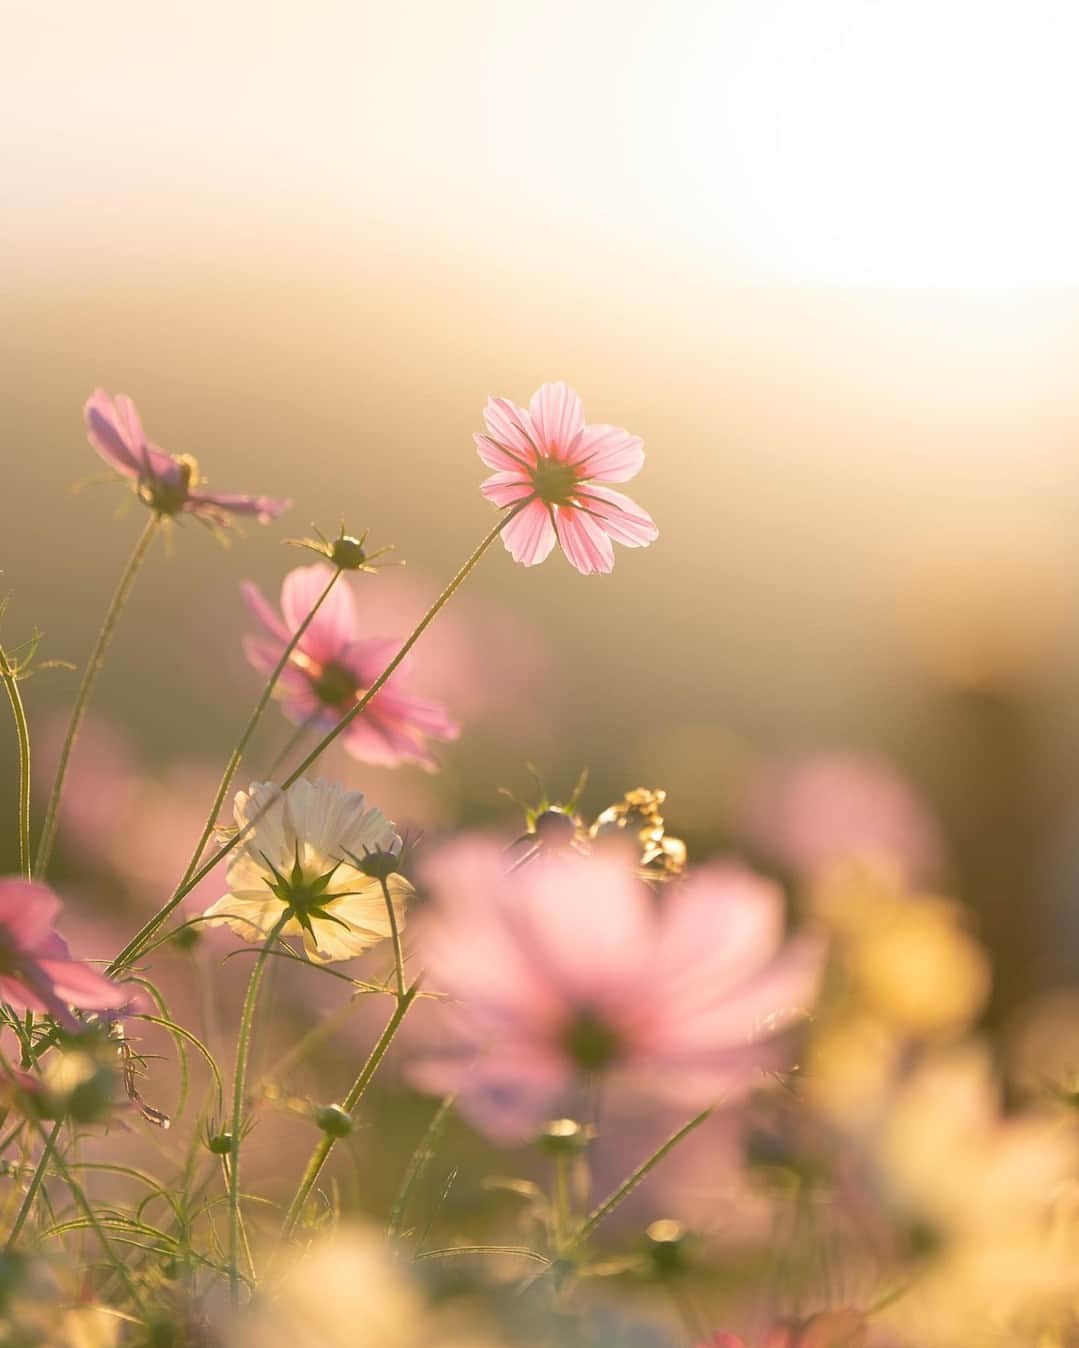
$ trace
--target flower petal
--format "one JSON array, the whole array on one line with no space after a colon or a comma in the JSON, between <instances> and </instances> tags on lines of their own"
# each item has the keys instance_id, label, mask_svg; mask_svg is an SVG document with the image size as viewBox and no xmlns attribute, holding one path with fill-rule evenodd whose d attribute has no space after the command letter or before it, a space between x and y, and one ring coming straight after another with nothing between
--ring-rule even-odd
<instances>
[{"instance_id":1,"label":"flower petal","mask_svg":"<svg viewBox=\"0 0 1079 1348\"><path fill-rule=\"evenodd\" d=\"M138 418L130 399L118 399L126 404L124 413L103 389L97 388L84 405L84 417L89 440L99 455L117 471L125 476L137 478L143 469L138 454L142 441L141 425L136 439L132 441L128 435L131 424L131 414L134 413L134 422L138 426Z\"/></svg>"},{"instance_id":2,"label":"flower petal","mask_svg":"<svg viewBox=\"0 0 1079 1348\"><path fill-rule=\"evenodd\" d=\"M584 416L582 404L576 392L562 381L542 385L531 398L529 409L529 415L538 440L538 448L544 453L559 459L570 459L575 439L584 428Z\"/></svg>"},{"instance_id":3,"label":"flower petal","mask_svg":"<svg viewBox=\"0 0 1079 1348\"><path fill-rule=\"evenodd\" d=\"M0 880L0 923L18 948L27 951L39 948L49 936L53 923L61 908L61 902L48 887L39 883L13 877Z\"/></svg>"},{"instance_id":4,"label":"flower petal","mask_svg":"<svg viewBox=\"0 0 1079 1348\"><path fill-rule=\"evenodd\" d=\"M502 530L503 543L515 561L527 566L539 564L549 555L556 541L555 529L548 509L542 502L536 500L523 508Z\"/></svg>"},{"instance_id":5,"label":"flower petal","mask_svg":"<svg viewBox=\"0 0 1079 1348\"><path fill-rule=\"evenodd\" d=\"M300 641L299 649L321 664L341 661L348 645L359 636L353 592L345 581L339 580L322 604ZM281 595L281 610L289 632L294 633L308 616L333 575L333 569L325 563L296 568L284 578Z\"/></svg>"},{"instance_id":6,"label":"flower petal","mask_svg":"<svg viewBox=\"0 0 1079 1348\"><path fill-rule=\"evenodd\" d=\"M196 489L189 491L185 509L193 513L206 515L221 523L228 523L233 516L253 516L262 524L269 523L291 507L292 501L286 498L274 498L233 493L212 493Z\"/></svg>"},{"instance_id":7,"label":"flower petal","mask_svg":"<svg viewBox=\"0 0 1079 1348\"><path fill-rule=\"evenodd\" d=\"M483 482L480 489L483 495L499 507L507 507L525 499L534 494L533 484L518 470L495 473Z\"/></svg>"},{"instance_id":8,"label":"flower petal","mask_svg":"<svg viewBox=\"0 0 1079 1348\"><path fill-rule=\"evenodd\" d=\"M558 507L556 513L556 525L558 540L567 558L582 574L607 573L613 569L614 561L613 548L605 530L583 510L572 507Z\"/></svg>"},{"instance_id":9,"label":"flower petal","mask_svg":"<svg viewBox=\"0 0 1079 1348\"><path fill-rule=\"evenodd\" d=\"M508 399L490 397L484 412L484 419L493 441L507 452L515 463L531 466L537 461L538 451L533 438L533 430L527 412ZM491 464L492 468L505 466Z\"/></svg>"},{"instance_id":10,"label":"flower petal","mask_svg":"<svg viewBox=\"0 0 1079 1348\"><path fill-rule=\"evenodd\" d=\"M527 453L523 450L513 450L499 443L486 434L475 433L473 438L481 461L490 468L499 471L524 473L530 468L535 456L529 445Z\"/></svg>"},{"instance_id":11,"label":"flower petal","mask_svg":"<svg viewBox=\"0 0 1079 1348\"><path fill-rule=\"evenodd\" d=\"M609 536L621 544L631 547L646 547L658 538L658 529L650 515L623 493L590 482L579 489L577 495L583 506Z\"/></svg>"},{"instance_id":12,"label":"flower petal","mask_svg":"<svg viewBox=\"0 0 1079 1348\"><path fill-rule=\"evenodd\" d=\"M612 482L628 481L640 472L644 461L643 440L622 428L605 424L588 425L573 446L571 460L583 477Z\"/></svg>"},{"instance_id":13,"label":"flower petal","mask_svg":"<svg viewBox=\"0 0 1079 1348\"><path fill-rule=\"evenodd\" d=\"M281 618L254 582L244 581L241 586L241 591L244 601L252 615L265 626L268 631L283 643L287 643L290 634Z\"/></svg>"}]
</instances>

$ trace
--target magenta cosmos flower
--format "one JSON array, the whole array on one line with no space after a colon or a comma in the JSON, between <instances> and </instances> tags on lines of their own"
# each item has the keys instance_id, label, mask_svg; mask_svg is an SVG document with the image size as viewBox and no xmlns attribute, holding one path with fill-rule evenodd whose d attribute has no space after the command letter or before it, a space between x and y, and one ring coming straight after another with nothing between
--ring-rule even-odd
<instances>
[{"instance_id":1,"label":"magenta cosmos flower","mask_svg":"<svg viewBox=\"0 0 1079 1348\"><path fill-rule=\"evenodd\" d=\"M213 525L228 526L237 517L254 517L260 523L268 523L291 506L290 500L230 493L212 493L201 489L197 461L188 455L174 456L147 441L134 401L124 395L110 396L99 388L89 398L83 409L89 440L102 458L122 476L131 480L140 498L159 514L171 516L187 512Z\"/></svg>"},{"instance_id":2,"label":"magenta cosmos flower","mask_svg":"<svg viewBox=\"0 0 1079 1348\"><path fill-rule=\"evenodd\" d=\"M0 878L0 999L19 1011L49 1013L68 1025L74 1021L68 1009L72 1006L91 1011L116 1010L129 1002L128 994L83 963L72 958L64 941L52 928L61 903L47 886L15 877Z\"/></svg>"},{"instance_id":3,"label":"magenta cosmos flower","mask_svg":"<svg viewBox=\"0 0 1079 1348\"><path fill-rule=\"evenodd\" d=\"M502 532L503 543L515 560L526 565L537 565L549 555L557 540L569 561L582 573L610 572L614 563L612 540L631 547L645 547L659 536L652 518L629 498L603 484L628 481L638 474L645 460L642 440L623 429L606 424L586 425L580 398L564 382L543 385L532 397L527 411L506 399L490 397L484 415L488 433L474 435L480 459L495 472L481 486L482 493L499 507L517 508Z\"/></svg>"},{"instance_id":4,"label":"magenta cosmos flower","mask_svg":"<svg viewBox=\"0 0 1079 1348\"><path fill-rule=\"evenodd\" d=\"M820 962L816 942L802 939L784 947L783 898L777 886L735 865L706 868L655 893L639 878L632 856L618 847L585 857L568 851L508 872L505 850L493 842L472 839L449 845L431 858L425 872L434 900L416 923L427 988L449 995L443 1006L446 1051L413 1067L416 1084L439 1093L456 1093L463 1113L499 1142L523 1140L548 1119L574 1110L576 1090L595 1076L627 1078L644 1093L684 1106L704 1107L749 1084L759 1069L779 1062L774 1035L810 1003Z\"/></svg>"},{"instance_id":5,"label":"magenta cosmos flower","mask_svg":"<svg viewBox=\"0 0 1079 1348\"><path fill-rule=\"evenodd\" d=\"M341 579L325 600L299 642L279 680L278 691L284 713L292 722L326 731L338 722L383 670L401 645L401 638L361 636L354 595ZM431 770L437 766L426 745L428 737L445 741L455 739L459 730L440 705L405 692L406 665L401 666L361 714L352 720L340 738L350 754L367 763L391 767L412 760ZM262 625L265 634L245 638L244 648L249 661L261 674L269 674L279 661L285 647L325 589L333 573L328 565L317 564L292 570L282 584L280 615L276 612L253 582L246 582L242 590L249 609Z\"/></svg>"}]
</instances>

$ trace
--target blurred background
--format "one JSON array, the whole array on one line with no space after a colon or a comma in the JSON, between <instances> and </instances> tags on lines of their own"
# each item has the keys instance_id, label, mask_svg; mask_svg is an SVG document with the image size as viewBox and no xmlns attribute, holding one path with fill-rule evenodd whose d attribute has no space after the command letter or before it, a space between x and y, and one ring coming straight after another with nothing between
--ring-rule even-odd
<instances>
[{"instance_id":1,"label":"blurred background","mask_svg":"<svg viewBox=\"0 0 1079 1348\"><path fill-rule=\"evenodd\" d=\"M426 0L158 5L87 1L4 8L5 77L0 85L1 531L6 643L43 629L43 656L82 662L141 520L117 487L70 490L102 466L84 441L80 407L95 385L133 395L157 444L197 456L213 487L294 496L291 516L224 549L191 523L150 558L96 696L98 772L108 750L165 795L164 819L96 786L91 754L83 787L125 854L146 853L144 877L96 894L115 903L122 939L161 901L199 829L199 803L182 813L176 781L211 787L259 686L241 657L240 580L254 577L271 596L299 557L280 540L344 522L398 548L409 566L357 584L374 632L401 633L492 522L471 440L489 392L524 401L542 381L564 378L580 390L589 420L620 423L645 437L648 464L630 492L655 515L662 537L648 552L620 551L613 577L581 579L559 557L530 572L493 553L419 655L418 676L464 723L438 777L332 766L419 828L508 818L498 785L529 794L528 759L558 795L588 766L592 813L637 784L666 787L668 824L699 856L739 841L746 782L763 761L836 749L892 764L941 824L944 882L972 905L998 964L997 1013L1079 969L1079 597L1073 591L1079 551L1079 191L1072 168L1079 14L1069 3L716 0ZM46 747L75 690L76 674L52 670L26 685L37 741ZM13 812L15 741L0 725L0 809ZM288 733L272 716L249 763L263 771Z\"/></svg>"}]
</instances>

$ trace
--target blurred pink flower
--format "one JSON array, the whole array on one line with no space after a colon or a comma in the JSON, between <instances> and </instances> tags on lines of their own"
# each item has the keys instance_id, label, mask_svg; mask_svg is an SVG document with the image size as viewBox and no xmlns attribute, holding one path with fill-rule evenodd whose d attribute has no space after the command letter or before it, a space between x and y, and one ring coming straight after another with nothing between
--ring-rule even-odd
<instances>
[{"instance_id":1,"label":"blurred pink flower","mask_svg":"<svg viewBox=\"0 0 1079 1348\"><path fill-rule=\"evenodd\" d=\"M768 761L752 776L742 809L743 827L748 837L772 859L801 874L813 876L835 862L853 859L877 859L900 865L911 878L932 875L941 863L943 848L938 826L928 807L888 763L864 753L833 751Z\"/></svg>"},{"instance_id":2,"label":"blurred pink flower","mask_svg":"<svg viewBox=\"0 0 1079 1348\"><path fill-rule=\"evenodd\" d=\"M0 998L16 1010L48 1013L67 1024L74 1024L69 1005L92 1011L117 1009L126 1004L129 995L83 963L72 959L64 941L53 929L53 922L62 904L47 886L16 877L0 878Z\"/></svg>"},{"instance_id":3,"label":"blurred pink flower","mask_svg":"<svg viewBox=\"0 0 1079 1348\"><path fill-rule=\"evenodd\" d=\"M286 718L324 731L336 724L382 671L401 645L400 637L362 637L353 594L343 579L335 586L304 633L277 685ZM368 763L392 766L411 760L432 771L437 766L427 747L427 736L444 741L456 739L458 728L441 706L404 691L405 666L394 674L361 715L356 717L340 737L351 755ZM256 670L267 676L277 664L289 639L297 630L330 580L332 569L323 563L291 570L282 584L280 616L253 582L244 583L245 601L268 635L248 636L243 644L246 655Z\"/></svg>"},{"instance_id":4,"label":"blurred pink flower","mask_svg":"<svg viewBox=\"0 0 1079 1348\"><path fill-rule=\"evenodd\" d=\"M253 516L261 523L268 523L290 507L290 500L230 493L211 493L200 488L197 461L188 455L172 456L147 440L135 405L129 397L120 394L113 398L98 388L85 403L84 414L89 440L102 458L122 476L132 480L141 499L153 509L164 515L189 513L218 526L230 525L236 516Z\"/></svg>"},{"instance_id":5,"label":"blurred pink flower","mask_svg":"<svg viewBox=\"0 0 1079 1348\"><path fill-rule=\"evenodd\" d=\"M459 1093L459 1108L484 1131L499 1141L523 1140L562 1106L574 1086L591 1076L613 1076L685 1106L714 1104L722 1094L748 1085L756 1070L777 1060L772 1035L790 1023L813 996L820 959L816 941L801 939L783 948L783 898L776 886L734 865L702 869L656 896L639 878L629 854L618 848L589 856L564 853L506 873L506 854L495 842L465 838L433 854L424 870L435 901L418 920L418 956L427 969L426 986L451 998L443 1010L449 1047L414 1065L410 1073L422 1089Z\"/></svg>"},{"instance_id":6,"label":"blurred pink flower","mask_svg":"<svg viewBox=\"0 0 1079 1348\"><path fill-rule=\"evenodd\" d=\"M498 507L521 507L502 532L503 543L515 560L529 566L543 562L558 541L569 561L583 574L612 571L614 560L612 540L631 547L645 547L659 536L651 516L628 497L599 483L628 481L639 473L644 459L642 440L619 427L604 424L586 425L580 398L563 382L543 385L532 397L527 411L506 399L490 397L484 415L488 433L473 436L482 462L495 471L481 486L482 493Z\"/></svg>"},{"instance_id":7,"label":"blurred pink flower","mask_svg":"<svg viewBox=\"0 0 1079 1348\"><path fill-rule=\"evenodd\" d=\"M761 1348L862 1348L866 1340L867 1326L865 1316L851 1308L820 1313L797 1325L776 1325L769 1330L762 1341ZM729 1332L719 1332L699 1348L746 1348L743 1338Z\"/></svg>"}]
</instances>

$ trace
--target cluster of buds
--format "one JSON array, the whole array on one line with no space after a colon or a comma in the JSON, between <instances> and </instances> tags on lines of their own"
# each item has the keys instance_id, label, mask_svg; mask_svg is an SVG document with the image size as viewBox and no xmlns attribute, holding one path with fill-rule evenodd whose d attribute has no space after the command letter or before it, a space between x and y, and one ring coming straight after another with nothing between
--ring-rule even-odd
<instances>
[{"instance_id":1,"label":"cluster of buds","mask_svg":"<svg viewBox=\"0 0 1079 1348\"><path fill-rule=\"evenodd\" d=\"M622 800L608 807L599 814L589 830L589 836L593 841L612 836L634 837L640 848L640 863L643 869L662 876L673 876L683 872L687 859L687 849L683 840L666 833L661 808L667 798L664 790L641 787L627 792Z\"/></svg>"}]
</instances>

